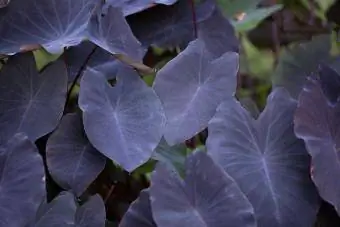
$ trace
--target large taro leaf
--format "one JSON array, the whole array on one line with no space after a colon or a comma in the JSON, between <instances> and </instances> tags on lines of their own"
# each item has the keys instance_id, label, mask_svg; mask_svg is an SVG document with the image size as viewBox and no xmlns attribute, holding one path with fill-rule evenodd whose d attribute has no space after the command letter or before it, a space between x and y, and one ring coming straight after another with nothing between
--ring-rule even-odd
<instances>
[{"instance_id":1,"label":"large taro leaf","mask_svg":"<svg viewBox=\"0 0 340 227\"><path fill-rule=\"evenodd\" d=\"M146 189L141 191L139 197L132 203L120 222L119 227L157 227L153 219L149 195L149 189Z\"/></svg>"},{"instance_id":2,"label":"large taro leaf","mask_svg":"<svg viewBox=\"0 0 340 227\"><path fill-rule=\"evenodd\" d=\"M65 189L70 190L75 194L79 196L86 190L90 183L94 181L100 172L105 168L106 158L93 147L88 140L85 134L81 117L75 113L68 114L63 117L61 123L49 138L47 143L46 152L46 160L49 172L56 182Z\"/></svg>"},{"instance_id":3,"label":"large taro leaf","mask_svg":"<svg viewBox=\"0 0 340 227\"><path fill-rule=\"evenodd\" d=\"M157 94L160 98L163 104L167 118L167 122L164 137L170 146L190 138L208 126L208 121L212 118L218 106L224 99L229 98L233 95L236 89L236 77L238 69L238 54L233 52L227 52L217 59L213 60L210 54L206 49L204 43L200 40L195 40L180 54L165 65L157 74L153 86Z\"/></svg>"},{"instance_id":4,"label":"large taro leaf","mask_svg":"<svg viewBox=\"0 0 340 227\"><path fill-rule=\"evenodd\" d=\"M98 10L93 15L90 21L88 30L89 34L89 40L117 57L117 58L126 63L135 66L142 65L139 67L147 67L142 64L142 60L146 51L141 45L132 32L122 13L120 8L109 6L107 10L103 16L102 10Z\"/></svg>"},{"instance_id":5,"label":"large taro leaf","mask_svg":"<svg viewBox=\"0 0 340 227\"><path fill-rule=\"evenodd\" d=\"M103 227L105 226L106 214L104 200L103 202L102 198L97 194L91 197L90 197L88 201L77 209L75 216L75 227Z\"/></svg>"},{"instance_id":6,"label":"large taro leaf","mask_svg":"<svg viewBox=\"0 0 340 227\"><path fill-rule=\"evenodd\" d=\"M336 210L340 215L340 184L338 180L340 176L339 154L340 138L339 130L340 128L340 103L338 98L340 86L339 81L334 78L340 76L331 70L323 68L319 76L324 78L309 77L299 97L297 110L295 114L295 132L298 137L304 139L308 151L312 158L312 178L317 187L322 198L335 206ZM337 98L335 102L328 98L327 93L323 91L328 86L322 86L324 79L337 86Z\"/></svg>"},{"instance_id":7,"label":"large taro leaf","mask_svg":"<svg viewBox=\"0 0 340 227\"><path fill-rule=\"evenodd\" d=\"M248 200L231 177L224 172L222 168L215 163L205 152L196 152L192 155L190 155L186 162L186 175L184 181L178 176L176 172L171 170L165 165L159 164L152 176L150 192L151 205L154 219L157 225L163 227L184 226L207 227L241 227L257 227L253 208Z\"/></svg>"},{"instance_id":8,"label":"large taro leaf","mask_svg":"<svg viewBox=\"0 0 340 227\"><path fill-rule=\"evenodd\" d=\"M319 206L319 200L318 195L309 175L310 159L304 145L303 141L295 137L293 129L293 115L296 108L296 101L292 99L284 88L276 88L269 96L266 107L257 120L253 119L251 115L234 99L223 102L208 127L209 133L207 144L208 153L212 156L237 183L248 198L254 207L259 226L296 227L308 227L313 226Z\"/></svg>"},{"instance_id":9,"label":"large taro leaf","mask_svg":"<svg viewBox=\"0 0 340 227\"><path fill-rule=\"evenodd\" d=\"M82 41L86 34L86 28L92 12L95 7L97 0L37 0L25 0L25 4L20 0L12 0L8 7L0 10L0 53L14 53L19 52L22 47L29 45L34 45L39 44L52 53L60 53L66 47L76 45Z\"/></svg>"},{"instance_id":10,"label":"large taro leaf","mask_svg":"<svg viewBox=\"0 0 340 227\"><path fill-rule=\"evenodd\" d=\"M57 125L62 115L66 98L67 86L67 73L65 65L62 61L57 61L45 68L42 73L38 73L35 61L32 53L27 53L14 56L2 68L0 72L0 144L4 143L9 138L17 132L24 132L33 141L42 136L52 131Z\"/></svg>"},{"instance_id":11,"label":"large taro leaf","mask_svg":"<svg viewBox=\"0 0 340 227\"><path fill-rule=\"evenodd\" d=\"M143 45L143 46L147 47L151 45L156 45L162 47L174 47L180 45L185 45L195 39L194 32L195 30L192 15L192 7L189 0L180 0L174 4L169 6L159 5L156 6L139 13L128 16L127 20L134 34ZM216 7L213 0L203 0L199 3L195 4L196 24L198 24L208 18Z\"/></svg>"},{"instance_id":12,"label":"large taro leaf","mask_svg":"<svg viewBox=\"0 0 340 227\"><path fill-rule=\"evenodd\" d=\"M169 5L173 4L178 1L176 0L108 0L107 2L108 4L122 9L124 16L126 16L140 12L153 6L156 4L162 4Z\"/></svg>"},{"instance_id":13,"label":"large taro leaf","mask_svg":"<svg viewBox=\"0 0 340 227\"><path fill-rule=\"evenodd\" d=\"M98 150L111 159L122 166L126 171L131 171L147 161L151 156L162 136L165 122L165 118L162 104L152 88L148 87L135 71L130 68L121 68L117 75L117 82L115 86L111 87L100 72L90 69L85 72L81 82L79 105L83 112L83 120L86 133L90 141Z\"/></svg>"},{"instance_id":14,"label":"large taro leaf","mask_svg":"<svg viewBox=\"0 0 340 227\"><path fill-rule=\"evenodd\" d=\"M43 161L34 144L30 141L26 135L20 133L13 136L4 147L0 147L0 226L13 227L24 226L33 219L40 202L45 197L45 178Z\"/></svg>"},{"instance_id":15,"label":"large taro leaf","mask_svg":"<svg viewBox=\"0 0 340 227\"><path fill-rule=\"evenodd\" d=\"M41 204L37 212L35 219L29 227L61 227L61 226L66 227L74 227L74 218L76 211L77 207L74 198L74 196L70 193L66 191L61 193L48 204L45 199Z\"/></svg>"},{"instance_id":16,"label":"large taro leaf","mask_svg":"<svg viewBox=\"0 0 340 227\"><path fill-rule=\"evenodd\" d=\"M318 67L321 63L325 63L331 60L330 50L331 52L331 37L328 35L321 35L314 37L311 41L297 44L291 47L284 50L281 55L277 66L274 73L272 82L274 87L279 87L283 86L288 90L292 97L297 99L305 82L307 77L309 76L311 72L317 71Z\"/></svg>"}]
</instances>

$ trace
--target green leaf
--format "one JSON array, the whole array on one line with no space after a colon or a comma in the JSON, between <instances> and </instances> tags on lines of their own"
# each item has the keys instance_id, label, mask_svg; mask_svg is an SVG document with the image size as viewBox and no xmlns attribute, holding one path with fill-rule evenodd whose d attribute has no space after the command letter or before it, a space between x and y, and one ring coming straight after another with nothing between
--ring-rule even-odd
<instances>
[{"instance_id":1,"label":"green leaf","mask_svg":"<svg viewBox=\"0 0 340 227\"><path fill-rule=\"evenodd\" d=\"M62 53L60 54L52 54L46 51L45 49L41 48L40 49L33 51L33 52L35 59L37 67L37 68L39 71L44 68L47 64L56 60L60 57Z\"/></svg>"},{"instance_id":2,"label":"green leaf","mask_svg":"<svg viewBox=\"0 0 340 227\"><path fill-rule=\"evenodd\" d=\"M234 26L236 30L240 32L244 31L248 31L256 27L259 23L272 14L276 12L281 9L282 9L283 5L278 4L273 6L262 8L254 9L244 13L246 13L245 17L241 20L237 21L236 20L232 20L231 22Z\"/></svg>"},{"instance_id":3,"label":"green leaf","mask_svg":"<svg viewBox=\"0 0 340 227\"><path fill-rule=\"evenodd\" d=\"M251 0L253 1L245 0L217 0L217 2L225 16L229 17L236 16L234 15L243 12L247 12L251 10L256 9L257 5L262 1L260 0Z\"/></svg>"}]
</instances>

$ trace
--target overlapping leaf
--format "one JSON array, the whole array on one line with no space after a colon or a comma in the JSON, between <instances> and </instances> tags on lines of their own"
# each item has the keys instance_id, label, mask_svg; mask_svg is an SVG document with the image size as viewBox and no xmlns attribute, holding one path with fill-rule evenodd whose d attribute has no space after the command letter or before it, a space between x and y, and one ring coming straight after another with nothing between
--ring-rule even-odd
<instances>
[{"instance_id":1,"label":"overlapping leaf","mask_svg":"<svg viewBox=\"0 0 340 227\"><path fill-rule=\"evenodd\" d=\"M184 183L174 171L170 171L166 165L158 165L152 177L150 195L153 216L157 225L163 227L184 226L207 227L225 227L227 225L231 227L244 227L257 226L254 217L254 211L250 203L230 176L224 173L223 169L213 162L211 158L204 152L197 152L190 156L186 163L186 175Z\"/></svg>"},{"instance_id":2,"label":"overlapping leaf","mask_svg":"<svg viewBox=\"0 0 340 227\"><path fill-rule=\"evenodd\" d=\"M89 40L117 57L124 62L134 66L137 64L142 64L142 60L146 51L141 45L141 44L134 36L122 13L120 8L109 6L103 17L103 12L99 9L92 17L89 26Z\"/></svg>"},{"instance_id":3,"label":"overlapping leaf","mask_svg":"<svg viewBox=\"0 0 340 227\"><path fill-rule=\"evenodd\" d=\"M340 176L339 153L340 139L339 129L340 125L340 113L339 90L340 86L339 79L339 74L330 68L324 67L320 71L319 78L313 77L309 78L299 97L299 104L296 112L294 121L295 125L295 132L298 137L304 139L308 151L312 158L312 178L318 189L321 197L333 205L340 214L340 185L338 179ZM336 87L338 89L332 89Z\"/></svg>"},{"instance_id":4,"label":"overlapping leaf","mask_svg":"<svg viewBox=\"0 0 340 227\"><path fill-rule=\"evenodd\" d=\"M41 201L45 195L45 178L43 161L34 144L28 140L27 136L21 133L19 133L12 137L4 147L0 147L0 211L0 226L13 227L24 226L34 218L35 213Z\"/></svg>"},{"instance_id":5,"label":"overlapping leaf","mask_svg":"<svg viewBox=\"0 0 340 227\"><path fill-rule=\"evenodd\" d=\"M96 5L97 0L37 0L25 0L25 4L20 0L12 0L8 7L0 11L0 53L14 53L19 52L22 47L29 45L34 45L39 44L52 53L58 53L62 52L63 48L79 44L85 37L85 31L92 12Z\"/></svg>"},{"instance_id":6,"label":"overlapping leaf","mask_svg":"<svg viewBox=\"0 0 340 227\"><path fill-rule=\"evenodd\" d=\"M128 210L125 214L118 227L157 227L153 219L152 214L149 195L149 189L145 190L141 191L139 196L138 199L133 202L130 206Z\"/></svg>"},{"instance_id":7,"label":"overlapping leaf","mask_svg":"<svg viewBox=\"0 0 340 227\"><path fill-rule=\"evenodd\" d=\"M134 34L142 42L143 46L147 47L153 44L162 47L173 47L179 45L186 45L195 38L194 33L194 25L192 17L192 9L189 1L185 0L179 0L178 2L170 6L166 6L160 5L156 6L137 14L131 15L126 18ZM204 0L195 5L196 23L198 24L208 18L216 7L213 0Z\"/></svg>"},{"instance_id":8,"label":"overlapping leaf","mask_svg":"<svg viewBox=\"0 0 340 227\"><path fill-rule=\"evenodd\" d=\"M62 61L58 61L45 68L40 75L37 70L33 55L30 52L12 57L5 66L3 66L0 72L0 144L4 143L9 138L17 132L24 132L33 141L42 136L52 131L57 125L62 115L67 91L67 75L66 68Z\"/></svg>"},{"instance_id":9,"label":"overlapping leaf","mask_svg":"<svg viewBox=\"0 0 340 227\"><path fill-rule=\"evenodd\" d=\"M209 135L207 141L208 152L224 169L237 183L248 198L254 207L259 226L302 227L313 226L319 206L318 195L309 176L310 160L302 140L296 138L293 129L293 115L296 108L296 103L284 88L277 88L269 96L266 107L257 120L253 119L251 115L235 99L231 99L221 104L216 114L209 124Z\"/></svg>"},{"instance_id":10,"label":"overlapping leaf","mask_svg":"<svg viewBox=\"0 0 340 227\"><path fill-rule=\"evenodd\" d=\"M104 201L102 199L97 193L96 195L92 196L88 201L77 209L75 216L75 226L78 227L103 227L105 226L106 214Z\"/></svg>"},{"instance_id":11,"label":"overlapping leaf","mask_svg":"<svg viewBox=\"0 0 340 227\"><path fill-rule=\"evenodd\" d=\"M122 63L114 58L110 53L106 51L92 43L88 41L85 41L80 44L76 46L70 48L66 50L64 54L68 72L69 81L73 81L77 75L81 70L82 66L87 62L86 66L93 68L100 71L104 73L108 79L114 78L117 72L119 67Z\"/></svg>"},{"instance_id":12,"label":"overlapping leaf","mask_svg":"<svg viewBox=\"0 0 340 227\"><path fill-rule=\"evenodd\" d=\"M105 207L103 202L99 195L95 195L91 197L86 203L79 207L78 207L72 194L66 191L60 194L54 199L49 203L45 201L41 204L37 213L36 218L29 227L47 227L45 226L54 227L95 227L105 227Z\"/></svg>"},{"instance_id":13,"label":"overlapping leaf","mask_svg":"<svg viewBox=\"0 0 340 227\"><path fill-rule=\"evenodd\" d=\"M53 178L59 185L68 190L71 189L78 197L82 194L90 184L95 179L105 166L106 158L93 147L86 137L81 118L78 114L69 114L64 116L57 130L52 134L48 140L46 150L46 158L49 171Z\"/></svg>"},{"instance_id":14,"label":"overlapping leaf","mask_svg":"<svg viewBox=\"0 0 340 227\"><path fill-rule=\"evenodd\" d=\"M162 137L165 120L162 104L152 88L148 87L138 75L130 68L121 68L117 75L117 84L112 88L106 81L104 76L99 72L92 69L88 69L83 76L81 83L79 105L83 112L84 127L87 135L92 144L101 152L108 157L119 164L128 171L133 170L148 160Z\"/></svg>"},{"instance_id":15,"label":"overlapping leaf","mask_svg":"<svg viewBox=\"0 0 340 227\"><path fill-rule=\"evenodd\" d=\"M215 113L217 107L224 99L229 98L234 94L236 87L236 76L238 69L238 54L233 52L227 52L214 61L211 55L206 49L204 43L200 40L195 40L181 53L177 57L173 59L158 72L153 86L157 94L162 101L165 111L167 119L167 123L164 136L170 146L190 138L205 128Z\"/></svg>"},{"instance_id":16,"label":"overlapping leaf","mask_svg":"<svg viewBox=\"0 0 340 227\"><path fill-rule=\"evenodd\" d=\"M321 63L325 63L331 61L330 49L331 51L331 37L328 35L321 35L313 38L310 42L302 43L295 45L292 49L288 49L284 51L280 57L279 63L274 73L273 78L273 84L275 87L279 87L283 86L288 90L292 97L297 98L307 78L311 72L317 71L318 67Z\"/></svg>"}]
</instances>

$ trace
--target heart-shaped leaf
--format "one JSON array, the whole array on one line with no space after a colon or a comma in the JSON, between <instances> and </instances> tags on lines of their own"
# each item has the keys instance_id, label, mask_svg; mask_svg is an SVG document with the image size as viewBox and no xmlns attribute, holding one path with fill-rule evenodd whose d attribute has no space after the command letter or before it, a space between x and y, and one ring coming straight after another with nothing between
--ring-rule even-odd
<instances>
[{"instance_id":1,"label":"heart-shaped leaf","mask_svg":"<svg viewBox=\"0 0 340 227\"><path fill-rule=\"evenodd\" d=\"M162 101L165 111L167 119L167 123L164 136L170 146L190 138L208 126L208 121L212 118L219 104L226 98L230 97L235 93L236 87L236 76L238 69L238 54L233 52L227 52L217 59L212 61L211 55L206 49L204 43L200 40L195 40L180 54L161 69L156 76L153 87Z\"/></svg>"},{"instance_id":2,"label":"heart-shaped leaf","mask_svg":"<svg viewBox=\"0 0 340 227\"><path fill-rule=\"evenodd\" d=\"M333 78L340 76L333 71L325 68L320 70L319 76L324 78L319 78L309 77L307 82L302 91L299 97L299 104L295 116L295 132L298 137L304 139L308 151L312 158L312 178L317 187L320 194L323 199L334 205L338 213L340 213L340 185L337 179L340 177L339 152L340 140L339 133L340 101L338 97L340 86L339 80ZM329 88L326 84L322 85L326 79L332 82L332 86L325 95L323 90ZM327 94L331 95L331 97L336 97L332 103L332 99L328 99ZM337 89L333 90L336 85Z\"/></svg>"},{"instance_id":3,"label":"heart-shaped leaf","mask_svg":"<svg viewBox=\"0 0 340 227\"><path fill-rule=\"evenodd\" d=\"M296 103L284 88L277 88L270 94L265 108L256 121L235 99L230 99L222 103L214 117L209 124L209 135L207 141L208 152L237 183L248 198L254 207L259 226L302 227L310 227L314 223L319 206L319 199L315 188L309 176L310 159L302 141L294 136L293 125L293 115L296 108Z\"/></svg>"},{"instance_id":4,"label":"heart-shaped leaf","mask_svg":"<svg viewBox=\"0 0 340 227\"><path fill-rule=\"evenodd\" d=\"M255 220L254 211L250 203L230 176L225 173L222 168L215 164L211 158L204 152L196 152L187 159L186 166L186 175L184 183L175 171L170 170L167 165L159 164L152 176L150 192L153 216L158 226L166 227L181 226L210 227L225 227L227 222L228 227L253 227L257 226Z\"/></svg>"},{"instance_id":5,"label":"heart-shaped leaf","mask_svg":"<svg viewBox=\"0 0 340 227\"><path fill-rule=\"evenodd\" d=\"M75 221L76 227L104 227L105 225L106 216L105 205L101 197L97 194L93 196L88 200L88 201L77 209L75 216Z\"/></svg>"},{"instance_id":6,"label":"heart-shaped leaf","mask_svg":"<svg viewBox=\"0 0 340 227\"><path fill-rule=\"evenodd\" d=\"M161 139L165 122L165 118L162 104L152 88L148 87L135 71L130 68L121 68L117 75L117 83L113 88L108 84L104 76L99 72L89 68L85 73L82 79L80 92L79 105L83 112L83 120L86 133L90 141L98 150L111 159L119 164L129 172L146 162L151 156L153 151Z\"/></svg>"},{"instance_id":7,"label":"heart-shaped leaf","mask_svg":"<svg viewBox=\"0 0 340 227\"><path fill-rule=\"evenodd\" d=\"M36 68L36 64L32 53L26 53L14 56L3 66L0 72L0 144L5 142L17 132L23 132L33 141L50 132L56 127L59 121L62 116L66 98L67 86L67 73L65 65L62 61L57 61L47 67L40 74Z\"/></svg>"},{"instance_id":8,"label":"heart-shaped leaf","mask_svg":"<svg viewBox=\"0 0 340 227\"><path fill-rule=\"evenodd\" d=\"M104 168L107 159L93 147L88 140L85 134L81 117L77 114L74 113L65 115L56 131L48 139L46 150L46 160L49 171L53 178L59 185L68 190L71 189L77 196L81 195Z\"/></svg>"}]
</instances>

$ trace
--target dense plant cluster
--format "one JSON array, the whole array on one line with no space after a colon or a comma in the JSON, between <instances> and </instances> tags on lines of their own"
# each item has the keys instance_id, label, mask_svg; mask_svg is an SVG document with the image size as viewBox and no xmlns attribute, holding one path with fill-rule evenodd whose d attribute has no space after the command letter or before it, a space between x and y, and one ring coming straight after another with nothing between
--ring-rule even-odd
<instances>
[{"instance_id":1,"label":"dense plant cluster","mask_svg":"<svg viewBox=\"0 0 340 227\"><path fill-rule=\"evenodd\" d=\"M328 202L340 215L340 170L339 159L340 79L337 55L332 55L329 35L322 35L281 55L272 79L272 89L261 112L236 97L240 66L240 44L235 29L246 30L257 25L242 20L227 18L215 0L188 1L184 0L138 0L134 1L114 0L25 0L0 1L0 52L1 56L0 87L0 226L13 227L77 226L82 227L118 226L123 227L174 227L178 226L213 227L314 227L322 202ZM131 186L138 188L136 195L128 198L125 207L118 207L120 218L114 218L106 203L113 189L131 177L140 178L146 184ZM171 58L161 65L148 65L145 60L151 46L166 49L177 47L180 51L170 51ZM253 15L263 18L280 9L281 5L259 8ZM251 4L241 0L239 7L249 9L258 5L258 0ZM106 176L112 184L109 190L100 182ZM221 2L227 10L232 1ZM151 12L155 4L162 5L155 12ZM138 15L145 10L142 21Z\"/></svg>"}]
</instances>

